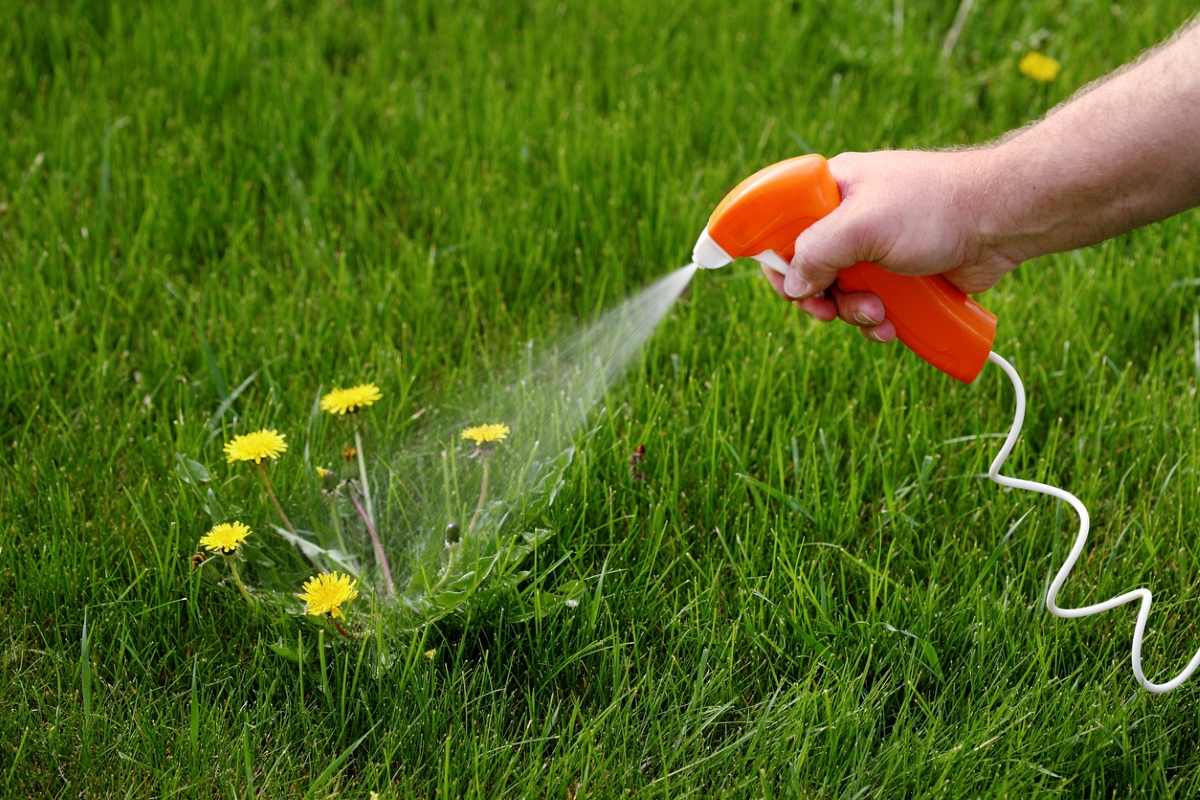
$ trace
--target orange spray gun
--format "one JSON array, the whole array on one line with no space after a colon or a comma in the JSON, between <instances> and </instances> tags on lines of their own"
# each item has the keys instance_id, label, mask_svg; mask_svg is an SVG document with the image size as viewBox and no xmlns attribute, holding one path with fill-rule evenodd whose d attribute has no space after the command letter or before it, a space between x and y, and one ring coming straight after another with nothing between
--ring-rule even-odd
<instances>
[{"instance_id":1,"label":"orange spray gun","mask_svg":"<svg viewBox=\"0 0 1200 800\"><path fill-rule=\"evenodd\" d=\"M693 251L693 261L703 269L722 268L738 257L750 257L784 275L794 252L796 238L813 223L833 211L840 203L840 192L823 156L807 155L773 164L745 179L725 197L712 214ZM879 296L900 340L927 363L967 384L974 380L987 360L996 331L996 318L939 275L917 277L896 275L866 261L841 270L836 281L841 291L869 291Z\"/></svg>"},{"instance_id":2,"label":"orange spray gun","mask_svg":"<svg viewBox=\"0 0 1200 800\"><path fill-rule=\"evenodd\" d=\"M1012 382L1017 399L1013 425L989 469L988 477L1002 486L1036 492L1058 498L1073 506L1081 521L1075 544L1046 592L1046 608L1058 618L1084 618L1137 600L1139 608L1133 636L1131 658L1134 675L1146 690L1160 694L1178 687L1200 666L1200 651L1173 679L1157 684L1144 675L1141 653L1152 597L1149 588L1138 588L1102 602L1076 608L1062 608L1057 603L1057 595L1085 547L1090 525L1088 510L1079 499L1064 489L998 474L1015 445L1024 420L1025 394L1019 375L1010 363L990 350L996 333L996 318L939 275L917 277L895 275L870 262L860 262L839 271L836 284L843 292L868 291L880 297L901 341L926 362L960 381L971 384L989 360L1003 370ZM814 154L790 159L760 170L733 189L716 208L693 250L693 262L702 269L720 268L740 257L750 257L782 274L787 271L799 234L840 205L840 191L823 157Z\"/></svg>"}]
</instances>

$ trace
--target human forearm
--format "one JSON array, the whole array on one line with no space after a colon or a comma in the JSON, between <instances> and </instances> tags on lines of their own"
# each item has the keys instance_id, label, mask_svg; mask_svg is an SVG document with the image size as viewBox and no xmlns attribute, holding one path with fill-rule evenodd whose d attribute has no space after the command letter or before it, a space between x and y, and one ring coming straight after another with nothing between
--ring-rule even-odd
<instances>
[{"instance_id":1,"label":"human forearm","mask_svg":"<svg viewBox=\"0 0 1200 800\"><path fill-rule=\"evenodd\" d=\"M1018 262L1040 255L1089 245L1200 204L1200 27L1193 26L1146 59L1067 104L1039 123L993 149L989 155L991 178L980 200L980 233L999 250Z\"/></svg>"}]
</instances>

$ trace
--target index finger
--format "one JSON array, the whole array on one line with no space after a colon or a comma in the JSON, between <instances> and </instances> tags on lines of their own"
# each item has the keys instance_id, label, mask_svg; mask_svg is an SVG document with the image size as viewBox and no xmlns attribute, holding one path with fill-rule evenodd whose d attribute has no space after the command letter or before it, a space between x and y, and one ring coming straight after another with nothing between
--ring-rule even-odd
<instances>
[{"instance_id":1,"label":"index finger","mask_svg":"<svg viewBox=\"0 0 1200 800\"><path fill-rule=\"evenodd\" d=\"M828 296L826 292L821 292L813 296L798 300L787 295L783 288L784 277L774 270L764 265L762 269L764 274L776 292L795 307L821 321L830 322L837 318L838 312L836 302Z\"/></svg>"}]
</instances>

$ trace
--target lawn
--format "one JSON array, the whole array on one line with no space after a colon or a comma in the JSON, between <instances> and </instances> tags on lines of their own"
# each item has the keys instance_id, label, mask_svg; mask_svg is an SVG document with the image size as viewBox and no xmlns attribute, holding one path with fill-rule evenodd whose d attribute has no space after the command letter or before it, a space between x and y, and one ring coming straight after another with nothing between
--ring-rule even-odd
<instances>
[{"instance_id":1,"label":"lawn","mask_svg":"<svg viewBox=\"0 0 1200 800\"><path fill-rule=\"evenodd\" d=\"M947 47L958 4L910 0L732 3L695 0L366 2L329 0L17 1L0 4L0 444L0 793L7 797L757 797L1196 796L1200 791L1198 682L1163 697L1142 692L1128 667L1133 608L1075 622L1050 617L1042 598L1076 531L1069 507L980 479L1012 418L1012 388L991 366L969 387L948 379L899 346L873 346L850 328L802 319L746 264L698 277L630 368L572 432L576 446L556 497L517 507L512 523L544 534L500 597L412 625L367 590L347 611L354 641L288 604L303 575L252 470L226 463L222 446L240 433L275 427L293 444L269 472L284 508L303 525L320 521L311 465L338 462L350 435L312 411L318 391L371 380L383 390L367 429L372 459L436 468L408 456L533 340L552 343L685 262L710 210L743 175L794 154L983 143L1027 122L1167 35L1194 11L1188 2L976 1ZM1151 679L1172 677L1198 647L1200 487L1200 218L1192 212L1099 246L1031 262L979 299L1000 318L996 349L1022 371L1031 400L1026 429L1006 471L1069 488L1090 507L1095 535L1060 600L1074 606L1145 584L1156 593L1145 657ZM193 568L198 539L216 522L209 486L274 557L244 564L254 607L214 565ZM1020 75L1016 62L1034 48L1063 62L1062 74L1045 86ZM178 453L204 467L210 481L183 482ZM385 536L400 559L408 528L397 522ZM511 613L570 592L571 605ZM479 461L454 467L478 481Z\"/></svg>"}]
</instances>

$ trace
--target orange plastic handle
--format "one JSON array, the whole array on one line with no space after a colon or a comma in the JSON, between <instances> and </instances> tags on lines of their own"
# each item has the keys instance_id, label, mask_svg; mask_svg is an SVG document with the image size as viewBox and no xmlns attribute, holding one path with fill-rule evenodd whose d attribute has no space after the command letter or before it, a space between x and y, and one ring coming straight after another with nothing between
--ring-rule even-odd
<instances>
[{"instance_id":1,"label":"orange plastic handle","mask_svg":"<svg viewBox=\"0 0 1200 800\"><path fill-rule=\"evenodd\" d=\"M996 317L940 276L902 276L887 271L871 262L860 262L839 271L837 283L842 292L869 291L880 297L900 340L923 360L964 383L972 382L985 365L996 331ZM757 256L771 250L787 263L793 255L797 236L840 204L840 192L823 156L807 155L779 162L748 177L726 196L710 217L707 233L732 258Z\"/></svg>"}]
</instances>

